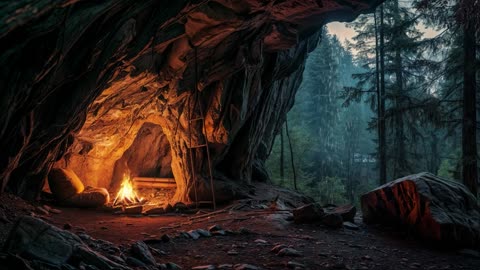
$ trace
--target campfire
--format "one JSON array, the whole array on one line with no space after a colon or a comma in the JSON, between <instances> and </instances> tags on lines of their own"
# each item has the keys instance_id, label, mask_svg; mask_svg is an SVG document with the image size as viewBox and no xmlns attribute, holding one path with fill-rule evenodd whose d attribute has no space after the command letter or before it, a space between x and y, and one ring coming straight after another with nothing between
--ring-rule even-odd
<instances>
[{"instance_id":1,"label":"campfire","mask_svg":"<svg viewBox=\"0 0 480 270\"><path fill-rule=\"evenodd\" d=\"M141 203L145 200L144 199L138 196L133 184L133 182L131 179L130 174L127 170L123 177L123 180L121 184L120 189L117 194L113 202L113 206L121 205L126 206L134 205L137 204Z\"/></svg>"}]
</instances>

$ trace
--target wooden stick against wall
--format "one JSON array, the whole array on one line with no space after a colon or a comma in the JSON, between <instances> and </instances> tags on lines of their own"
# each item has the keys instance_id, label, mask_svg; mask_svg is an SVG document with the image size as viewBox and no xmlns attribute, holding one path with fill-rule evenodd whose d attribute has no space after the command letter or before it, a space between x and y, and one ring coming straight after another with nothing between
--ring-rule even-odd
<instances>
[{"instance_id":1,"label":"wooden stick against wall","mask_svg":"<svg viewBox=\"0 0 480 270\"><path fill-rule=\"evenodd\" d=\"M174 178L161 178L141 177L134 177L132 181L135 187L152 188L176 188L177 186L175 181Z\"/></svg>"}]
</instances>

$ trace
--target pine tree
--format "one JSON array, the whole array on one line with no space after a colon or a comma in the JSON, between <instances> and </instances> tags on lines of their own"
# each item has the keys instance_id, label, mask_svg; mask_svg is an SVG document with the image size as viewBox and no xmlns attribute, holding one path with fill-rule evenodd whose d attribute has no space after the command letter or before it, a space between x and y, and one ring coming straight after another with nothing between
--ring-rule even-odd
<instances>
[{"instance_id":1,"label":"pine tree","mask_svg":"<svg viewBox=\"0 0 480 270\"><path fill-rule=\"evenodd\" d=\"M447 51L444 55L436 74L437 78L442 78L441 91L441 96L444 107L444 118L449 130L448 135L454 137L458 133L457 128L461 124L462 144L461 142L462 154L461 162L463 182L475 196L478 191L477 140L477 121L476 117L478 110L476 102L477 88L476 75L479 70L477 49L480 32L480 2L471 0L416 0L415 5L424 15L424 20L430 25L443 30L441 33L432 39L435 46Z\"/></svg>"},{"instance_id":2,"label":"pine tree","mask_svg":"<svg viewBox=\"0 0 480 270\"><path fill-rule=\"evenodd\" d=\"M363 63L364 72L354 75L360 80L356 87L347 89L344 95L347 104L354 100L359 100L359 96L368 95L372 105L372 109L378 111L378 118L371 122L371 127L377 127L379 135L379 157L386 148L381 141L385 135L389 146L387 150L388 171L393 179L415 172L419 166L413 162L417 160L418 150L417 139L425 136L425 130L428 126L437 121L438 107L438 102L435 97L422 86L425 82L428 61L423 54L426 44L422 38L422 33L417 30L418 17L409 6L400 6L398 0L389 0L384 3L380 10L379 22L374 18L354 23L353 27L358 33L354 40L353 48L361 50L357 60ZM381 126L385 120L385 129ZM380 33L376 37L376 32ZM384 177L382 172L380 177Z\"/></svg>"}]
</instances>

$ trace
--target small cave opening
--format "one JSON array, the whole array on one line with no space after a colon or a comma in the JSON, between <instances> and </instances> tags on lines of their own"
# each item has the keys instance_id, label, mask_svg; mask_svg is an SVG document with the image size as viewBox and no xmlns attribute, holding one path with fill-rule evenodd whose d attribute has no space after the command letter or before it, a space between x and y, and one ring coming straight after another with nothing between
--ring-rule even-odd
<instances>
[{"instance_id":1,"label":"small cave opening","mask_svg":"<svg viewBox=\"0 0 480 270\"><path fill-rule=\"evenodd\" d=\"M100 133L96 125L85 125L76 137L74 142L63 159L53 166L58 169L63 169L75 174L87 189L91 187L104 189L108 192L110 200L107 206L125 211L125 207L133 208L137 207L138 211L148 211L153 208L164 207L172 200L176 190L176 184L171 167L172 159L170 143L161 126L157 123L145 121L138 121L141 123L135 123L123 132L119 132L121 121L109 126L102 126L107 132Z\"/></svg>"},{"instance_id":2,"label":"small cave opening","mask_svg":"<svg viewBox=\"0 0 480 270\"><path fill-rule=\"evenodd\" d=\"M176 185L171 166L172 158L170 144L163 132L162 127L153 123L147 122L142 125L130 147L123 153L122 157L115 162L111 181L109 187L109 191L114 192L119 191L126 176L130 177L134 188L141 198L148 201L149 205L160 205L169 201L175 193Z\"/></svg>"}]
</instances>

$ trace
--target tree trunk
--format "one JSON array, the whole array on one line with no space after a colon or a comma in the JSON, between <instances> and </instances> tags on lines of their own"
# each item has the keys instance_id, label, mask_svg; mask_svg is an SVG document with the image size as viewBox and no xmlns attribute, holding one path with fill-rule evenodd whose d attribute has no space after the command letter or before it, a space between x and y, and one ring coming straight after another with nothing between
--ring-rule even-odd
<instances>
[{"instance_id":1,"label":"tree trunk","mask_svg":"<svg viewBox=\"0 0 480 270\"><path fill-rule=\"evenodd\" d=\"M403 118L403 114L400 112L403 105L402 95L404 90L403 73L403 63L401 53L401 46L399 39L406 34L402 31L401 26L398 2L396 0L393 7L394 17L394 28L398 31L394 38L395 56L394 61L396 85L394 100L395 111L394 118L394 127L395 131L394 144L394 149L395 157L393 171L393 178L396 179L401 177L407 174L407 158L405 150L405 138Z\"/></svg>"},{"instance_id":2,"label":"tree trunk","mask_svg":"<svg viewBox=\"0 0 480 270\"><path fill-rule=\"evenodd\" d=\"M281 145L280 154L280 183L283 184L284 182L284 139L283 130L283 126L282 126L280 134Z\"/></svg>"},{"instance_id":3,"label":"tree trunk","mask_svg":"<svg viewBox=\"0 0 480 270\"><path fill-rule=\"evenodd\" d=\"M477 158L476 129L476 89L475 66L476 53L475 44L476 37L475 32L475 28L473 20L469 20L468 11L472 12L473 7L464 6L465 17L463 22L464 38L463 42L464 56L464 65L463 106L462 138L463 162L463 182L474 195L477 196L478 183Z\"/></svg>"},{"instance_id":4,"label":"tree trunk","mask_svg":"<svg viewBox=\"0 0 480 270\"><path fill-rule=\"evenodd\" d=\"M384 18L383 3L380 8L380 41L379 39L380 46L379 50L380 56L380 72L379 105L379 132L379 139L378 146L379 150L380 168L380 184L385 184L387 175L386 174L386 145L385 122L385 76L384 43Z\"/></svg>"}]
</instances>

